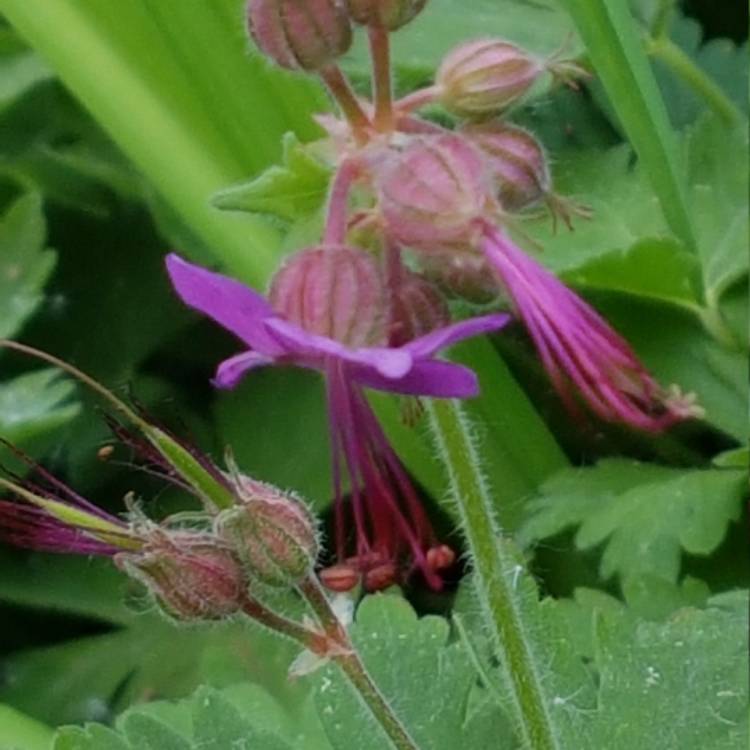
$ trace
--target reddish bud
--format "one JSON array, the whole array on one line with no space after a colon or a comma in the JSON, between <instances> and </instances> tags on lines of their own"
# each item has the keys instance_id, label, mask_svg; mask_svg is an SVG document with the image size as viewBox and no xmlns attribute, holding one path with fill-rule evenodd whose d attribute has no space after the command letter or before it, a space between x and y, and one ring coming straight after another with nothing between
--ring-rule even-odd
<instances>
[{"instance_id":1,"label":"reddish bud","mask_svg":"<svg viewBox=\"0 0 750 750\"><path fill-rule=\"evenodd\" d=\"M261 51L281 67L313 71L323 68L348 51L352 42L352 31L349 19L337 0L249 0L247 7L248 30Z\"/></svg>"},{"instance_id":2,"label":"reddish bud","mask_svg":"<svg viewBox=\"0 0 750 750\"><path fill-rule=\"evenodd\" d=\"M455 134L448 133L437 135L412 138L402 152L394 152L375 173L381 209L389 235L401 244L426 252L439 252L455 246L473 246L477 238L477 222L484 214L493 197L480 152L465 139Z\"/></svg>"},{"instance_id":3,"label":"reddish bud","mask_svg":"<svg viewBox=\"0 0 750 750\"><path fill-rule=\"evenodd\" d=\"M499 113L516 102L528 92L546 69L543 61L509 42L491 39L471 42L459 46L445 58L437 73L436 82L440 92L440 100L448 110L461 117L474 118L486 118Z\"/></svg>"},{"instance_id":4,"label":"reddish bud","mask_svg":"<svg viewBox=\"0 0 750 750\"><path fill-rule=\"evenodd\" d=\"M499 293L498 283L484 256L478 253L466 251L457 253L434 255L424 255L421 259L422 269L426 276L448 294L479 305L486 304L496 299Z\"/></svg>"},{"instance_id":5,"label":"reddish bud","mask_svg":"<svg viewBox=\"0 0 750 750\"><path fill-rule=\"evenodd\" d=\"M347 8L352 19L356 22L363 25L374 25L381 26L391 31L395 31L408 23L422 11L428 0L346 0Z\"/></svg>"},{"instance_id":6,"label":"reddish bud","mask_svg":"<svg viewBox=\"0 0 750 750\"><path fill-rule=\"evenodd\" d=\"M551 177L544 148L534 135L522 128L505 122L492 122L468 126L461 131L488 157L487 166L496 183L502 207L511 212L521 210L540 201L551 190Z\"/></svg>"},{"instance_id":7,"label":"reddish bud","mask_svg":"<svg viewBox=\"0 0 750 750\"><path fill-rule=\"evenodd\" d=\"M399 346L437 329L448 325L451 320L450 311L445 300L435 285L415 273L406 271L405 278L400 280L392 302L392 314L390 346Z\"/></svg>"},{"instance_id":8,"label":"reddish bud","mask_svg":"<svg viewBox=\"0 0 750 750\"><path fill-rule=\"evenodd\" d=\"M310 572L319 552L316 524L315 520L305 505L298 499L282 492L276 488L243 476L235 477L237 495L240 501L238 506L220 513L216 520L216 529L220 536L230 544L243 564L249 576L271 586L292 586Z\"/></svg>"},{"instance_id":9,"label":"reddish bud","mask_svg":"<svg viewBox=\"0 0 750 750\"><path fill-rule=\"evenodd\" d=\"M387 342L388 305L386 292L380 271L372 257L360 250L343 246L322 246L301 251L290 257L273 278L269 294L270 301L276 311L308 332L332 338L353 348L383 345Z\"/></svg>"},{"instance_id":10,"label":"reddish bud","mask_svg":"<svg viewBox=\"0 0 750 750\"><path fill-rule=\"evenodd\" d=\"M141 550L136 553L121 553L115 557L116 563L129 575L147 587L167 614L180 621L215 620L226 618L239 610L247 585L241 566L222 541L211 535L191 532L168 532L157 530L152 532Z\"/></svg>"}]
</instances>

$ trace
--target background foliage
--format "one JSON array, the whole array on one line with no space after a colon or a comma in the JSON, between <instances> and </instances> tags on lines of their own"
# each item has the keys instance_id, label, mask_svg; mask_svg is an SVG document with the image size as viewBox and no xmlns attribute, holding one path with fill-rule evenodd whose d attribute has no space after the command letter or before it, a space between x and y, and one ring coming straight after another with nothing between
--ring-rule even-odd
<instances>
[{"instance_id":1,"label":"background foliage","mask_svg":"<svg viewBox=\"0 0 750 750\"><path fill-rule=\"evenodd\" d=\"M747 589L745 510L746 468L747 171L747 24L730 21L740 3L692 3L674 11L665 38L714 80L727 106L719 112L660 55L651 60L660 90L623 105L605 71L581 93L559 90L519 109L514 118L538 131L554 156L556 185L593 205L596 217L573 232L553 235L545 222L528 228L545 247L543 261L588 296L631 341L658 378L695 391L706 410L706 419L655 439L598 424L570 424L519 332L461 347L455 355L478 369L485 395L469 406L503 526L517 532L538 589L547 597L538 615L552 670L564 681L555 695L561 722L591 738L591 747L739 747L743 734L743 589ZM259 374L233 393L216 395L207 384L213 362L232 351L232 341L183 311L168 290L161 259L171 246L261 286L281 253L315 235L327 176L303 160L287 130L304 142L316 136L307 115L329 105L315 84L271 69L246 47L239 1L132 0L114 7L104 0L0 0L9 22L0 29L0 333L48 349L143 402L151 412L218 454L228 442L245 470L305 493L325 512L329 485L320 385L312 375L277 371ZM116 572L103 564L0 549L0 747L48 747L47 726L95 721L110 725L60 731L56 750L224 747L248 737L264 748L346 748L362 733L362 716L332 671L289 683L284 673L294 654L287 645L239 624L177 630L160 618ZM407 602L394 594L364 601L355 628L372 669L427 747L489 746L504 723L504 688L495 676L468 586L445 597ZM125 471L126 451L102 465L95 453L109 439L92 399L56 373L2 353L0 363L0 435L25 447L98 503L117 510L127 489L152 497L158 513L185 503L146 476ZM396 37L396 62L402 91L424 83L445 50L471 35L494 33L548 53L572 33L574 49L584 51L577 28L598 63L576 4L544 0L473 0L471 14L459 0L433 0L423 20ZM452 512L426 430L399 425L397 404L377 403L405 460L448 529ZM663 141L655 151L632 131L632 116L656 116ZM659 2L632 0L638 37L655 22ZM344 66L361 84L367 58L357 47ZM672 169L673 187L654 181L654 169ZM642 735L656 723L673 734ZM682 219L664 206L683 201ZM181 704L143 702L193 696ZM434 682L418 679L439 664ZM444 616L451 608L460 615L451 626Z\"/></svg>"}]
</instances>

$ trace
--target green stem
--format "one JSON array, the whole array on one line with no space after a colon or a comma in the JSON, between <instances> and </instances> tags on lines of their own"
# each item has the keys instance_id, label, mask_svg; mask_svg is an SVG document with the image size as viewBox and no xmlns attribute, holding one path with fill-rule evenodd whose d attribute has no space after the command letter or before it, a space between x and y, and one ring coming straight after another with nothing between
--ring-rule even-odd
<instances>
[{"instance_id":1,"label":"green stem","mask_svg":"<svg viewBox=\"0 0 750 750\"><path fill-rule=\"evenodd\" d=\"M658 9L655 14L651 29L652 38L659 39L667 36L672 17L676 4L676 0L660 0Z\"/></svg>"},{"instance_id":2,"label":"green stem","mask_svg":"<svg viewBox=\"0 0 750 750\"><path fill-rule=\"evenodd\" d=\"M648 49L650 56L662 62L694 89L728 126L733 126L742 121L743 117L742 113L726 95L718 84L707 74L678 46L665 35L649 40Z\"/></svg>"},{"instance_id":3,"label":"green stem","mask_svg":"<svg viewBox=\"0 0 750 750\"><path fill-rule=\"evenodd\" d=\"M397 716L370 676L354 647L348 634L333 610L325 593L314 575L310 575L298 585L298 590L317 617L328 638L338 642L339 648L329 655L346 676L354 689L388 738L394 750L419 750L417 745Z\"/></svg>"},{"instance_id":4,"label":"green stem","mask_svg":"<svg viewBox=\"0 0 750 750\"><path fill-rule=\"evenodd\" d=\"M477 448L468 422L459 403L454 401L432 400L427 405L437 447L447 470L450 488L457 507L466 542L471 554L477 591L482 607L483 616L499 652L508 683L512 687L511 700L516 726L524 748L531 750L560 750L545 701L540 675L535 662L528 631L521 609L520 598L509 575L518 568L518 559L504 538L495 517L489 489L483 477Z\"/></svg>"}]
</instances>

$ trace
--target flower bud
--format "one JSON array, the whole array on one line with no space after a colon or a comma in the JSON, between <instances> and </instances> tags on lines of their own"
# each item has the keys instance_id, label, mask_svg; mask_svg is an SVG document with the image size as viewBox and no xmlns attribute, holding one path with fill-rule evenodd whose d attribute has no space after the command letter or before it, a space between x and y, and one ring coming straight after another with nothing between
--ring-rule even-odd
<instances>
[{"instance_id":1,"label":"flower bud","mask_svg":"<svg viewBox=\"0 0 750 750\"><path fill-rule=\"evenodd\" d=\"M304 503L270 485L242 476L235 476L237 494L240 502L237 507L224 511L216 518L216 528L219 535L231 545L250 577L270 586L278 587L294 585L311 571L319 551L315 520Z\"/></svg>"},{"instance_id":2,"label":"flower bud","mask_svg":"<svg viewBox=\"0 0 750 750\"><path fill-rule=\"evenodd\" d=\"M487 157L487 166L496 184L500 201L503 208L510 212L519 211L542 200L551 191L551 178L546 154L542 145L532 133L520 127L504 122L491 122L466 126L462 131Z\"/></svg>"},{"instance_id":3,"label":"flower bud","mask_svg":"<svg viewBox=\"0 0 750 750\"><path fill-rule=\"evenodd\" d=\"M446 302L438 289L426 279L408 270L400 283L392 301L392 312L390 346L400 346L449 324L451 319L450 312Z\"/></svg>"},{"instance_id":4,"label":"flower bud","mask_svg":"<svg viewBox=\"0 0 750 750\"><path fill-rule=\"evenodd\" d=\"M472 118L486 118L498 114L516 102L528 92L546 69L543 61L518 47L506 41L491 39L464 43L446 56L437 73L436 83L440 91L440 101L451 112L461 117Z\"/></svg>"},{"instance_id":5,"label":"flower bud","mask_svg":"<svg viewBox=\"0 0 750 750\"><path fill-rule=\"evenodd\" d=\"M424 255L420 261L425 276L448 294L478 305L490 303L498 297L500 291L495 277L483 255L475 252L466 251L436 255Z\"/></svg>"},{"instance_id":6,"label":"flower bud","mask_svg":"<svg viewBox=\"0 0 750 750\"><path fill-rule=\"evenodd\" d=\"M387 295L379 268L371 256L360 250L343 246L320 246L296 253L287 260L273 278L269 293L269 299L275 311L308 332L331 338L353 348L384 345L387 341L388 308Z\"/></svg>"},{"instance_id":7,"label":"flower bud","mask_svg":"<svg viewBox=\"0 0 750 750\"><path fill-rule=\"evenodd\" d=\"M408 23L422 11L428 0L346 0L347 9L352 19L356 22L363 25L374 25L381 26L391 31L395 31Z\"/></svg>"},{"instance_id":8,"label":"flower bud","mask_svg":"<svg viewBox=\"0 0 750 750\"><path fill-rule=\"evenodd\" d=\"M146 586L169 616L181 621L216 620L225 618L239 611L247 586L244 573L235 557L222 541L209 534L193 532L166 532L159 530L151 533L143 548L135 553L121 553L114 558L116 562L126 573Z\"/></svg>"},{"instance_id":9,"label":"flower bud","mask_svg":"<svg viewBox=\"0 0 750 750\"><path fill-rule=\"evenodd\" d=\"M440 252L454 246L472 246L476 240L478 228L477 223L494 200L480 152L465 139L455 133L412 138L402 152L393 152L380 168L376 168L376 183L382 212L388 234L399 243L424 252Z\"/></svg>"},{"instance_id":10,"label":"flower bud","mask_svg":"<svg viewBox=\"0 0 750 750\"><path fill-rule=\"evenodd\" d=\"M294 70L314 71L323 68L348 51L352 42L352 31L349 19L337 0L249 0L247 7L248 30L261 51L281 67Z\"/></svg>"}]
</instances>

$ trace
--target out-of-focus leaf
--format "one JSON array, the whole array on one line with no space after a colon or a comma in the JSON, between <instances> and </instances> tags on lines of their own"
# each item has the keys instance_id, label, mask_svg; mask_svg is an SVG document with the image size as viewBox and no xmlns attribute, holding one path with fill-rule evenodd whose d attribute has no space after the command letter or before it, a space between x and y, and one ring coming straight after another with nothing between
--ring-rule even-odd
<instances>
[{"instance_id":1,"label":"out-of-focus leaf","mask_svg":"<svg viewBox=\"0 0 750 750\"><path fill-rule=\"evenodd\" d=\"M0 338L8 338L16 333L37 308L43 299L42 289L52 273L56 260L55 252L45 249L46 227L39 195L31 193L17 200L0 220Z\"/></svg>"},{"instance_id":2,"label":"out-of-focus leaf","mask_svg":"<svg viewBox=\"0 0 750 750\"><path fill-rule=\"evenodd\" d=\"M572 55L576 52L575 33L571 21L555 0L472 0L471 12L467 14L465 5L455 0L431 0L417 21L403 28L393 38L395 64L401 83L408 85L429 82L442 57L455 46L480 36L495 36L512 41L535 53L548 54L557 51L567 40ZM366 45L361 38L344 61L344 67L360 80L367 74L369 62Z\"/></svg>"},{"instance_id":3,"label":"out-of-focus leaf","mask_svg":"<svg viewBox=\"0 0 750 750\"><path fill-rule=\"evenodd\" d=\"M104 621L118 625L126 625L135 619L135 613L125 605L124 596L127 586L123 575L116 570L109 560L37 554L31 555L12 553L8 550L0 549L0 599L5 603L54 611Z\"/></svg>"},{"instance_id":4,"label":"out-of-focus leaf","mask_svg":"<svg viewBox=\"0 0 750 750\"><path fill-rule=\"evenodd\" d=\"M527 542L551 537L568 528L577 527L575 541L578 549L588 549L604 544L601 565L602 576L606 578L616 574L624 578L646 574L658 575L669 581L676 581L680 570L681 549L693 555L709 555L725 537L728 524L739 517L747 481L746 472L734 470L681 470L610 458L591 468L565 470L544 484L538 498L529 504L533 514L521 533Z\"/></svg>"},{"instance_id":5,"label":"out-of-focus leaf","mask_svg":"<svg viewBox=\"0 0 750 750\"><path fill-rule=\"evenodd\" d=\"M232 449L239 465L248 474L286 489L294 489L320 508L326 507L332 498L332 486L328 440L328 422L325 407L325 394L319 378L309 373L291 370L255 371L235 392L220 395L216 403L216 422L220 441Z\"/></svg>"},{"instance_id":6,"label":"out-of-focus leaf","mask_svg":"<svg viewBox=\"0 0 750 750\"><path fill-rule=\"evenodd\" d=\"M0 29L0 114L36 85L53 77L53 71L34 53L24 48L9 28Z\"/></svg>"},{"instance_id":7,"label":"out-of-focus leaf","mask_svg":"<svg viewBox=\"0 0 750 750\"><path fill-rule=\"evenodd\" d=\"M11 707L0 704L0 750L49 750L54 730L22 714Z\"/></svg>"},{"instance_id":8,"label":"out-of-focus leaf","mask_svg":"<svg viewBox=\"0 0 750 750\"><path fill-rule=\"evenodd\" d=\"M70 400L76 390L76 386L69 379L61 377L60 371L55 369L45 369L19 376L8 382L0 384L0 436L15 444L27 443L32 440L41 437L68 423L80 413L80 405Z\"/></svg>"},{"instance_id":9,"label":"out-of-focus leaf","mask_svg":"<svg viewBox=\"0 0 750 750\"><path fill-rule=\"evenodd\" d=\"M268 215L286 221L295 222L316 211L325 203L331 170L309 152L299 141L293 133L286 133L283 142L283 153L281 165L271 167L250 182L222 190L213 197L213 204L219 209Z\"/></svg>"},{"instance_id":10,"label":"out-of-focus leaf","mask_svg":"<svg viewBox=\"0 0 750 750\"><path fill-rule=\"evenodd\" d=\"M654 238L641 241L624 250L614 250L609 253L598 256L563 277L574 285L597 289L607 289L672 303L694 311L698 310L700 305L700 265L694 254L686 253L675 240Z\"/></svg>"},{"instance_id":11,"label":"out-of-focus leaf","mask_svg":"<svg viewBox=\"0 0 750 750\"><path fill-rule=\"evenodd\" d=\"M272 68L256 55L248 56L241 1L217 0L209 4L171 0L135 0L114 5L85 0L64 0L51 4L44 0L1 0L0 9L23 36L51 62L61 79L84 103L118 143L227 269L249 281L263 284L275 261L277 240L266 224L247 216L226 217L209 205L210 195L261 170L278 157L280 135L292 128L304 139L316 132L308 113L328 106L318 86L301 77L294 77Z\"/></svg>"}]
</instances>

